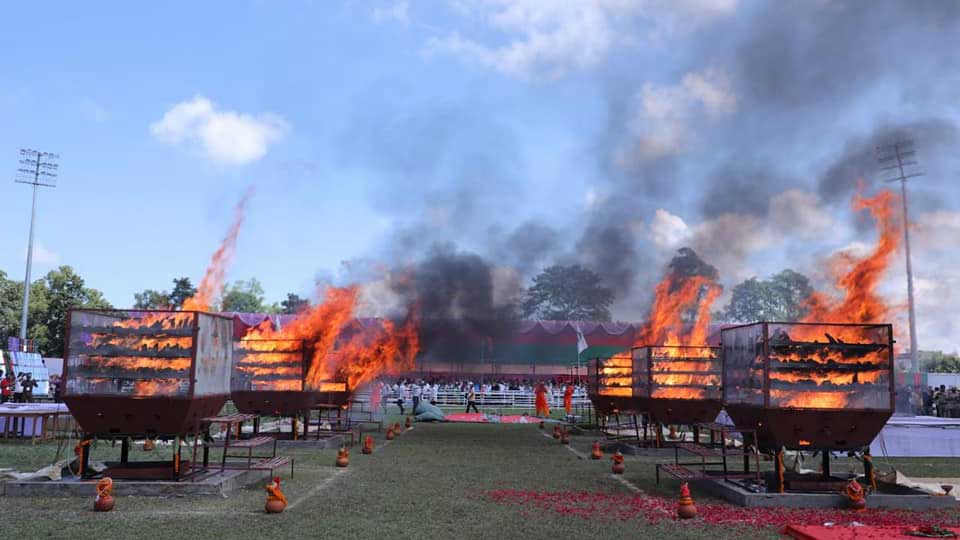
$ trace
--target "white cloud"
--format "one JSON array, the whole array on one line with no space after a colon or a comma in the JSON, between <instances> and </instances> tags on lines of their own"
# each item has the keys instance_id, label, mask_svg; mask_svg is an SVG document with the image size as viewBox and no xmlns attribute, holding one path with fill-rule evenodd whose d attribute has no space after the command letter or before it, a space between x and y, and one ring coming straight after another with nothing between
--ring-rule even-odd
<instances>
[{"instance_id":1,"label":"white cloud","mask_svg":"<svg viewBox=\"0 0 960 540\"><path fill-rule=\"evenodd\" d=\"M43 266L52 266L60 263L60 258L59 254L45 246L40 240L34 242L32 260L33 264ZM27 260L27 249L25 246L21 253L22 262Z\"/></svg>"},{"instance_id":2,"label":"white cloud","mask_svg":"<svg viewBox=\"0 0 960 540\"><path fill-rule=\"evenodd\" d=\"M150 125L150 133L160 141L171 144L180 144L186 142L199 143L203 151L210 160L221 165L244 165L261 159L266 153L270 145L280 140L289 130L288 124L278 115L266 113L255 116L239 112L218 110L216 104L203 96L197 96L191 100L178 103L165 113L162 119Z\"/></svg>"},{"instance_id":3,"label":"white cloud","mask_svg":"<svg viewBox=\"0 0 960 540\"><path fill-rule=\"evenodd\" d=\"M728 14L735 10L738 0L581 0L573 2L552 0L484 0L470 2L459 0L453 4L456 12L475 16L492 29L509 37L504 44L490 45L454 34L430 41L429 50L446 51L510 75L551 79L561 77L573 70L583 70L599 65L616 45L634 45L637 41L637 21L644 21L651 29L647 39L659 39L674 32L679 28L688 28L710 19Z\"/></svg>"},{"instance_id":4,"label":"white cloud","mask_svg":"<svg viewBox=\"0 0 960 540\"><path fill-rule=\"evenodd\" d=\"M396 22L405 25L409 24L409 2L405 1L398 1L388 5L378 6L371 9L370 13L373 20L378 23L391 22Z\"/></svg>"},{"instance_id":5,"label":"white cloud","mask_svg":"<svg viewBox=\"0 0 960 540\"><path fill-rule=\"evenodd\" d=\"M657 247L665 252L672 251L679 248L684 243L690 239L692 233L689 227L681 217L675 215L664 209L657 209L649 228L649 232L650 238Z\"/></svg>"},{"instance_id":6,"label":"white cloud","mask_svg":"<svg viewBox=\"0 0 960 540\"><path fill-rule=\"evenodd\" d=\"M701 117L712 120L732 114L737 111L737 100L729 77L722 71L712 68L697 72L687 73L676 85L661 85L645 84L635 97L627 129L632 133L634 142L622 150L618 160L621 165L629 167L638 163L680 153L685 150L694 136L691 124Z\"/></svg>"}]
</instances>

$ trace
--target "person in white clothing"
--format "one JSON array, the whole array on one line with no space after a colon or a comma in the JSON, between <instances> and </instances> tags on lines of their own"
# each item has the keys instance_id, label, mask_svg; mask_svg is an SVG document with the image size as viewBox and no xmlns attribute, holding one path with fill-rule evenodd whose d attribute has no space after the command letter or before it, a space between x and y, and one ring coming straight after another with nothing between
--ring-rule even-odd
<instances>
[{"instance_id":1,"label":"person in white clothing","mask_svg":"<svg viewBox=\"0 0 960 540\"><path fill-rule=\"evenodd\" d=\"M423 388L421 385L421 381L416 381L411 386L411 393L413 405L412 408L412 415L417 415L417 409L420 403L422 396Z\"/></svg>"}]
</instances>

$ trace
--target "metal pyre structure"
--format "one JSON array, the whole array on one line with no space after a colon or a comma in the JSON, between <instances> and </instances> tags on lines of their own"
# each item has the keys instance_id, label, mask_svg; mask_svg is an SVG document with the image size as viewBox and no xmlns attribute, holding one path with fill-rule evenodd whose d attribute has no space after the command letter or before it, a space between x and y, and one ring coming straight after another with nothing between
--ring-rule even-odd
<instances>
[{"instance_id":1,"label":"metal pyre structure","mask_svg":"<svg viewBox=\"0 0 960 540\"><path fill-rule=\"evenodd\" d=\"M737 426L756 429L756 446L762 451L779 452L784 449L821 451L823 459L823 482L830 482L830 451L869 451L869 446L894 411L893 332L890 324L789 323L762 322L722 329L722 352L724 359L724 407ZM871 477L870 460L864 459L867 475ZM781 491L784 483L782 475L779 481Z\"/></svg>"},{"instance_id":2,"label":"metal pyre structure","mask_svg":"<svg viewBox=\"0 0 960 540\"><path fill-rule=\"evenodd\" d=\"M294 418L291 434L296 438L297 429L296 420L303 417L305 428L309 422L309 413L317 395L307 389L306 378L309 363L310 351L305 341L296 339L258 339L235 340L233 352L233 368L231 376L231 398L240 413ZM259 427L259 422L255 420L255 432Z\"/></svg>"},{"instance_id":3,"label":"metal pyre structure","mask_svg":"<svg viewBox=\"0 0 960 540\"><path fill-rule=\"evenodd\" d=\"M588 394L598 415L606 416L623 412L633 412L646 410L645 404L635 399L633 377L633 360L629 352L621 352L609 357L601 357L593 358L588 361Z\"/></svg>"},{"instance_id":4,"label":"metal pyre structure","mask_svg":"<svg viewBox=\"0 0 960 540\"><path fill-rule=\"evenodd\" d=\"M701 423L714 421L722 408L721 397L722 363L718 347L698 346L661 345L634 348L632 352L633 366L633 396L644 401L653 421L658 424L678 424L691 426Z\"/></svg>"},{"instance_id":5,"label":"metal pyre structure","mask_svg":"<svg viewBox=\"0 0 960 540\"><path fill-rule=\"evenodd\" d=\"M195 439L203 428L201 419L219 414L230 393L233 327L231 318L195 311L121 310L74 309L68 315L64 376L65 380L64 400L87 438L120 438L123 442L121 462L110 474L117 478L133 469L150 469L152 473L179 477L181 473L179 445L183 438L192 435ZM128 461L128 438L174 439L175 443L173 462L136 467Z\"/></svg>"}]
</instances>

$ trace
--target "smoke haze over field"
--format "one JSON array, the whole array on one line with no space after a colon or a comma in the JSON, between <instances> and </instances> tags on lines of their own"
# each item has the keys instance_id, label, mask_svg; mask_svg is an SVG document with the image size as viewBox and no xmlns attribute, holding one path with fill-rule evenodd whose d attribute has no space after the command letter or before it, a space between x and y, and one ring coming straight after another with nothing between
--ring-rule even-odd
<instances>
[{"instance_id":1,"label":"smoke haze over field","mask_svg":"<svg viewBox=\"0 0 960 540\"><path fill-rule=\"evenodd\" d=\"M80 74L76 85L40 85L38 75L62 68L27 31L47 10L8 10L6 34L28 49L10 58L10 80L0 92L0 114L18 128L0 136L8 148L45 141L64 156L64 182L44 194L37 239L49 261L68 261L116 305L128 304L134 292L163 284L207 260L223 234L241 185L257 184L227 281L257 277L271 302L291 292L310 296L315 283L364 283L358 310L366 314L402 315L410 298L423 296L423 318L463 317L470 324L460 332L496 333L530 278L549 265L579 263L597 273L615 293L614 319L643 320L670 259L685 246L718 270L719 308L739 281L793 267L828 291L833 283L822 262L846 250L867 250L877 239L872 223L849 207L858 184L868 196L883 186L876 146L911 137L923 175L909 183L921 347L956 350L960 326L960 272L951 259L960 247L960 73L960 2L932 0L823 0L771 2L756 0L579 0L452 0L437 2L376 1L279 5L254 3L230 10L195 5L188 21L161 10L147 23L134 7L62 8L55 17L81 17L85 24L64 27L50 37ZM26 238L29 219L21 186L0 184L0 198L14 202L0 219L13 238ZM124 268L76 218L78 207L88 216L111 215L111 245L123 246ZM878 290L894 307L905 304L902 253L897 253ZM115 32L114 17L124 17L129 46L107 51L87 34ZM0 255L0 270L19 276L24 246L13 241ZM169 40L140 39L154 24L176 30ZM211 25L232 30L210 38ZM38 259L38 275L52 266Z\"/></svg>"},{"instance_id":2,"label":"smoke haze over field","mask_svg":"<svg viewBox=\"0 0 960 540\"><path fill-rule=\"evenodd\" d=\"M876 146L912 137L927 176L915 183L912 207L921 221L932 211L956 212L958 192L948 187L958 171L955 90L960 63L953 52L960 47L960 6L946 2L805 2L771 3L734 2L708 14L628 2L617 4L597 1L573 9L530 2L471 4L466 15L512 21L505 31L508 46L519 50L550 46L534 40L537 32L562 40L568 31L589 32L577 26L577 14L594 16L612 37L601 53L586 62L556 45L546 71L535 57L506 69L507 49L450 31L459 41L432 40L431 51L502 71L504 77L562 89L574 77L595 81L606 118L600 129L580 143L593 168L577 172L585 178L549 178L554 190L586 183L585 201L574 216L546 211L521 157L528 154L510 122L475 115L468 103L415 118L377 119L360 134L385 170L374 202L386 193L401 231L379 256L389 261L401 254L421 259L421 289L437 291L436 298L455 297L460 309L491 313L494 267L506 267L519 285L548 264L578 262L597 272L617 294L614 316L623 319L642 318L655 284L674 250L687 245L720 270L720 281L729 288L739 280L791 266L819 277L816 262L853 242L868 243L876 239L870 222L855 217L848 204L859 183L870 193L881 185ZM674 46L686 50L661 69L633 70ZM674 16L698 22L689 31L665 26L650 34L650 24ZM440 243L472 265L443 264L430 252ZM474 294L449 291L452 274ZM901 299L904 290L891 282L890 295ZM633 17L636 25L623 25L620 16ZM916 267L923 268L924 253L917 253Z\"/></svg>"}]
</instances>

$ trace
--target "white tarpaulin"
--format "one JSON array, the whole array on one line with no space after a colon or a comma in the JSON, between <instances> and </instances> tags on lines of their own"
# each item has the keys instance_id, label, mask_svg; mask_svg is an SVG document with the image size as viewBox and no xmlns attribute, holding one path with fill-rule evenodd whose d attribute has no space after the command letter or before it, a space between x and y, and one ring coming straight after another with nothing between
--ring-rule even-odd
<instances>
[{"instance_id":1,"label":"white tarpaulin","mask_svg":"<svg viewBox=\"0 0 960 540\"><path fill-rule=\"evenodd\" d=\"M960 419L940 418L925 416L893 416L871 445L871 451L875 456L906 457L960 457Z\"/></svg>"}]
</instances>

